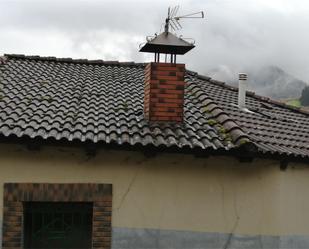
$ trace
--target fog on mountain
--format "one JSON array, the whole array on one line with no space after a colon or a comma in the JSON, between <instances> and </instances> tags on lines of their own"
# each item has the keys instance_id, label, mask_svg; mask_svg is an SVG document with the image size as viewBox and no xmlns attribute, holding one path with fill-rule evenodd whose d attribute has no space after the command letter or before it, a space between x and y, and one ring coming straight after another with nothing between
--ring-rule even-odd
<instances>
[{"instance_id":1,"label":"fog on mountain","mask_svg":"<svg viewBox=\"0 0 309 249\"><path fill-rule=\"evenodd\" d=\"M252 68L244 70L249 74L249 86L250 90L254 91L258 94L274 98L283 100L291 98L300 98L302 91L306 86L305 82L298 79L287 73L282 69L276 66L264 66L259 68ZM233 85L237 87L237 72L232 70L226 66L222 66L207 72L212 77L224 81Z\"/></svg>"}]
</instances>

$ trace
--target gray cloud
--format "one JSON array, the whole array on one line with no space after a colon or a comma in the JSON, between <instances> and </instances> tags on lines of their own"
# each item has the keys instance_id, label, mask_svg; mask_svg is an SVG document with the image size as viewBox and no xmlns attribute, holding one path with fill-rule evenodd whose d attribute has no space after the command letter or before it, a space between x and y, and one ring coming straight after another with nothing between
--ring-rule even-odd
<instances>
[{"instance_id":1,"label":"gray cloud","mask_svg":"<svg viewBox=\"0 0 309 249\"><path fill-rule=\"evenodd\" d=\"M138 45L144 41L145 37L159 31L165 17L168 5L181 4L181 13L199 10L206 10L206 20L184 20L183 25L184 29L177 33L187 37L195 38L197 47L193 51L179 59L187 64L188 68L204 73L209 73L218 68L222 68L225 74L218 74L217 77L230 79L240 71L252 70L252 68L261 68L266 65L276 65L305 81L309 81L309 34L307 30L309 22L309 5L305 0L287 1L283 0L261 1L246 0L174 1L170 2L162 1L96 1L71 1L49 0L42 1L26 0L22 1L10 0L0 0L0 53L24 53L29 54L52 55L63 57L72 57L101 58L107 60L130 60L141 61L153 59L151 55L145 55L138 53Z\"/></svg>"}]
</instances>

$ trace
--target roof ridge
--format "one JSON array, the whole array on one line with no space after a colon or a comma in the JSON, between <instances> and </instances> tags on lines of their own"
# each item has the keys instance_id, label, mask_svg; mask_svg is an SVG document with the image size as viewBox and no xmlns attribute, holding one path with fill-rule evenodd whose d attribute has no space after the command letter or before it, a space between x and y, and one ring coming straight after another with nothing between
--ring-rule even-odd
<instances>
[{"instance_id":1,"label":"roof ridge","mask_svg":"<svg viewBox=\"0 0 309 249\"><path fill-rule=\"evenodd\" d=\"M295 107L287 104L281 101L273 99L269 97L264 96L257 94L253 91L247 91L247 96L249 96L261 101L288 109L292 111L300 113L309 116L309 110L306 110L300 107ZM213 84L224 87L225 88L234 91L238 91L238 87L236 86L232 86L228 84L225 82L212 79L211 77L199 74L195 71L187 70L188 73L195 76L200 79L205 80Z\"/></svg>"},{"instance_id":2,"label":"roof ridge","mask_svg":"<svg viewBox=\"0 0 309 249\"><path fill-rule=\"evenodd\" d=\"M39 61L45 61L63 63L83 64L96 65L110 65L115 66L119 65L120 66L144 66L148 63L137 63L133 61L124 62L116 61L107 61L100 59L93 60L83 59L74 59L69 57L65 58L50 56L27 55L21 54L4 54L4 58L5 57L9 59L21 59Z\"/></svg>"}]
</instances>

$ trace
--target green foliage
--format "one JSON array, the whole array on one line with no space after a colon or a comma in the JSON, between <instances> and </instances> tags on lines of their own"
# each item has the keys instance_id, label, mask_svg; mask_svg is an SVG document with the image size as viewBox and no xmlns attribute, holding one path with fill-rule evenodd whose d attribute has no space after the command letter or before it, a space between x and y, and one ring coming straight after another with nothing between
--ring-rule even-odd
<instances>
[{"instance_id":1,"label":"green foliage","mask_svg":"<svg viewBox=\"0 0 309 249\"><path fill-rule=\"evenodd\" d=\"M226 133L225 136L225 140L229 142L232 142L232 138L230 134L228 133Z\"/></svg>"},{"instance_id":2,"label":"green foliage","mask_svg":"<svg viewBox=\"0 0 309 249\"><path fill-rule=\"evenodd\" d=\"M240 146L241 145L248 143L248 140L243 138L239 141Z\"/></svg>"},{"instance_id":3,"label":"green foliage","mask_svg":"<svg viewBox=\"0 0 309 249\"><path fill-rule=\"evenodd\" d=\"M211 119L207 121L208 125L212 126L218 123L217 122L217 121L213 119Z\"/></svg>"},{"instance_id":4,"label":"green foliage","mask_svg":"<svg viewBox=\"0 0 309 249\"><path fill-rule=\"evenodd\" d=\"M296 99L293 99L288 101L285 103L291 106L297 107L301 107L301 103L300 100Z\"/></svg>"},{"instance_id":5,"label":"green foliage","mask_svg":"<svg viewBox=\"0 0 309 249\"><path fill-rule=\"evenodd\" d=\"M0 99L1 101L4 97L3 89L1 87L0 89Z\"/></svg>"},{"instance_id":6,"label":"green foliage","mask_svg":"<svg viewBox=\"0 0 309 249\"><path fill-rule=\"evenodd\" d=\"M227 132L225 128L221 125L218 131L223 134L225 134Z\"/></svg>"},{"instance_id":7,"label":"green foliage","mask_svg":"<svg viewBox=\"0 0 309 249\"><path fill-rule=\"evenodd\" d=\"M47 100L50 104L53 100L53 98L49 96L48 98L47 96Z\"/></svg>"},{"instance_id":8,"label":"green foliage","mask_svg":"<svg viewBox=\"0 0 309 249\"><path fill-rule=\"evenodd\" d=\"M43 101L45 100L49 102L51 99L51 97L49 96L41 96L40 100Z\"/></svg>"},{"instance_id":9,"label":"green foliage","mask_svg":"<svg viewBox=\"0 0 309 249\"><path fill-rule=\"evenodd\" d=\"M202 110L203 113L209 113L210 111L207 107L203 107Z\"/></svg>"},{"instance_id":10,"label":"green foliage","mask_svg":"<svg viewBox=\"0 0 309 249\"><path fill-rule=\"evenodd\" d=\"M309 86L307 86L302 90L302 94L300 100L300 101L303 106L309 106Z\"/></svg>"},{"instance_id":11,"label":"green foliage","mask_svg":"<svg viewBox=\"0 0 309 249\"><path fill-rule=\"evenodd\" d=\"M47 80L43 80L38 83L42 86L49 83Z\"/></svg>"},{"instance_id":12,"label":"green foliage","mask_svg":"<svg viewBox=\"0 0 309 249\"><path fill-rule=\"evenodd\" d=\"M123 103L123 107L125 111L128 111L128 103L126 101Z\"/></svg>"},{"instance_id":13,"label":"green foliage","mask_svg":"<svg viewBox=\"0 0 309 249\"><path fill-rule=\"evenodd\" d=\"M29 104L32 102L32 99L33 101L32 97L26 97L28 105Z\"/></svg>"}]
</instances>

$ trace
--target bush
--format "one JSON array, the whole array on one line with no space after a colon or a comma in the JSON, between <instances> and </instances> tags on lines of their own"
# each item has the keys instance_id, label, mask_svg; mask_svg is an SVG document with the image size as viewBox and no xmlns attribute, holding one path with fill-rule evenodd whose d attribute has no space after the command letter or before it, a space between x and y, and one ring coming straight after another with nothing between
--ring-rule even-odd
<instances>
[{"instance_id":1,"label":"bush","mask_svg":"<svg viewBox=\"0 0 309 249\"><path fill-rule=\"evenodd\" d=\"M305 106L309 106L309 86L307 86L302 90L302 94L300 100L302 105Z\"/></svg>"}]
</instances>

